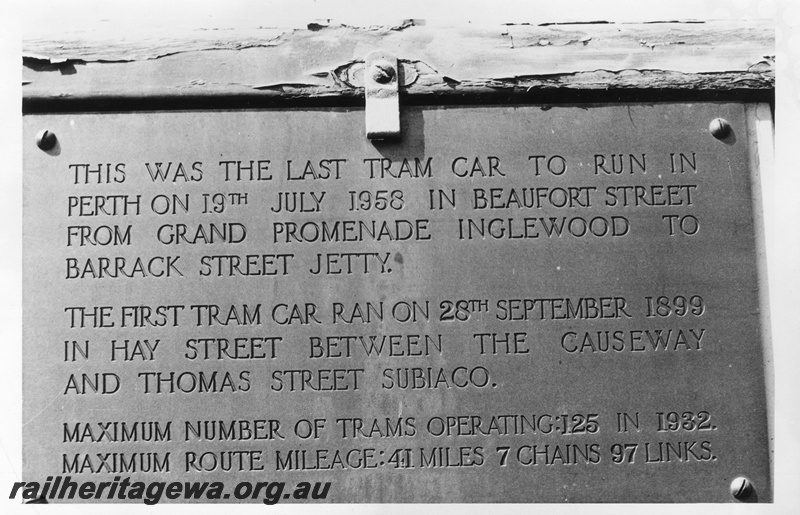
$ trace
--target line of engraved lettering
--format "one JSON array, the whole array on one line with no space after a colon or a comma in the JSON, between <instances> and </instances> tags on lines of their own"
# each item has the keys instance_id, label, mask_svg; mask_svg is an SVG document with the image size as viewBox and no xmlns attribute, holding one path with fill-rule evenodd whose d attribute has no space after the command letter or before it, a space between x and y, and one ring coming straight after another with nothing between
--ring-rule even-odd
<instances>
[{"instance_id":1,"label":"line of engraved lettering","mask_svg":"<svg viewBox=\"0 0 800 515\"><path fill-rule=\"evenodd\" d=\"M496 388L497 384L492 381L490 371L482 366L469 367L465 366L458 366L451 369L436 367L408 367L383 369L382 376L381 388L385 390L399 389L403 390L434 389Z\"/></svg>"},{"instance_id":2,"label":"line of engraved lettering","mask_svg":"<svg viewBox=\"0 0 800 515\"><path fill-rule=\"evenodd\" d=\"M279 420L273 419L255 419L251 420L199 420L192 422L184 421L184 441L239 441L282 440L286 438L281 432L281 424Z\"/></svg>"},{"instance_id":3,"label":"line of engraved lettering","mask_svg":"<svg viewBox=\"0 0 800 515\"><path fill-rule=\"evenodd\" d=\"M318 194L313 192L277 192L277 201L275 205L270 207L270 211L276 213L286 212L291 213L310 213L321 212L323 202L327 192L323 191Z\"/></svg>"},{"instance_id":4,"label":"line of engraved lettering","mask_svg":"<svg viewBox=\"0 0 800 515\"><path fill-rule=\"evenodd\" d=\"M624 154L612 154L608 156L601 154L594 154L594 174L598 175L602 173L606 175L634 174L637 170L643 174L647 174L646 165L646 153L641 153L641 160L637 158L634 154L627 154L627 168Z\"/></svg>"},{"instance_id":5,"label":"line of engraved lettering","mask_svg":"<svg viewBox=\"0 0 800 515\"><path fill-rule=\"evenodd\" d=\"M145 327L177 327L179 324L179 314L185 309L185 305L160 305L156 306L138 305L122 305L120 309L120 327L132 327L136 328Z\"/></svg>"},{"instance_id":6,"label":"line of engraved lettering","mask_svg":"<svg viewBox=\"0 0 800 515\"><path fill-rule=\"evenodd\" d=\"M600 444L594 443L586 443L582 444L550 444L540 445L536 444L519 446L510 453L515 463L524 466L553 465L598 464L601 460L601 451Z\"/></svg>"},{"instance_id":7,"label":"line of engraved lettering","mask_svg":"<svg viewBox=\"0 0 800 515\"><path fill-rule=\"evenodd\" d=\"M341 439L354 439L365 438L369 439L378 438L411 438L417 435L416 417L399 416L401 417L366 418L356 417L344 417L336 418L335 423L339 428Z\"/></svg>"},{"instance_id":8,"label":"line of engraved lettering","mask_svg":"<svg viewBox=\"0 0 800 515\"><path fill-rule=\"evenodd\" d=\"M705 304L703 298L698 295L687 296L679 295L672 297L662 296L654 298L649 296L645 298L647 308L646 317L650 318L657 317L667 318L673 315L679 317L683 317L690 314L694 316L702 316L705 312Z\"/></svg>"},{"instance_id":9,"label":"line of engraved lettering","mask_svg":"<svg viewBox=\"0 0 800 515\"><path fill-rule=\"evenodd\" d=\"M137 377L141 379L140 383L142 394L172 394L180 392L185 394L198 393L239 393L248 392L251 388L251 372L246 370L240 371L236 374L229 371L215 370L211 372L204 371L164 372L138 372Z\"/></svg>"},{"instance_id":10,"label":"line of engraved lettering","mask_svg":"<svg viewBox=\"0 0 800 515\"><path fill-rule=\"evenodd\" d=\"M336 324L342 323L346 324L359 323L366 324L374 322L381 322L390 317L394 321L402 323L413 323L430 320L430 301L410 301L401 300L392 303L390 308L385 313L383 301L377 303L369 302L355 302L349 305L339 302L332 302L332 312L331 323Z\"/></svg>"},{"instance_id":11,"label":"line of engraved lettering","mask_svg":"<svg viewBox=\"0 0 800 515\"><path fill-rule=\"evenodd\" d=\"M369 165L369 179L379 178L381 179L388 178L431 178L433 174L431 167L433 158L422 158L416 157L412 158L403 158L398 168L397 161L387 158L365 158L362 162Z\"/></svg>"},{"instance_id":12,"label":"line of engraved lettering","mask_svg":"<svg viewBox=\"0 0 800 515\"><path fill-rule=\"evenodd\" d=\"M483 218L458 219L458 236L460 240L487 239L535 239L540 237L553 238L572 237L576 238L593 237L599 238L606 237L624 237L630 232L630 222L625 216L598 216L590 218L576 217L565 217Z\"/></svg>"},{"instance_id":13,"label":"line of engraved lettering","mask_svg":"<svg viewBox=\"0 0 800 515\"><path fill-rule=\"evenodd\" d=\"M660 442L644 442L645 464L652 464L682 462L702 462L713 461L717 459L712 450L711 442L707 441L692 441Z\"/></svg>"},{"instance_id":14,"label":"line of engraved lettering","mask_svg":"<svg viewBox=\"0 0 800 515\"><path fill-rule=\"evenodd\" d=\"M605 188L606 199L604 205L608 207L661 207L694 206L694 201L693 195L699 186L692 184L678 184L676 185L658 185L644 186L640 185L610 186Z\"/></svg>"},{"instance_id":15,"label":"line of engraved lettering","mask_svg":"<svg viewBox=\"0 0 800 515\"><path fill-rule=\"evenodd\" d=\"M388 266L391 256L391 252L380 253L376 252L368 253L353 252L349 253L329 253L323 254L319 252L316 256L316 262L308 271L314 275L327 275L352 274L359 273L368 274L371 272L388 273L392 273L392 268Z\"/></svg>"},{"instance_id":16,"label":"line of engraved lettering","mask_svg":"<svg viewBox=\"0 0 800 515\"><path fill-rule=\"evenodd\" d=\"M161 225L156 232L156 237L159 242L166 245L191 244L209 244L222 243L237 244L243 242L247 236L247 229L244 224L236 222L226 222L221 224L211 223L200 223L195 226L181 223Z\"/></svg>"},{"instance_id":17,"label":"line of engraved lettering","mask_svg":"<svg viewBox=\"0 0 800 515\"><path fill-rule=\"evenodd\" d=\"M373 335L331 336L322 337L314 336L309 337L309 358L350 358L357 354L367 357L404 357L427 356L442 354L442 335L416 334L392 334L390 335Z\"/></svg>"},{"instance_id":18,"label":"line of engraved lettering","mask_svg":"<svg viewBox=\"0 0 800 515\"><path fill-rule=\"evenodd\" d=\"M151 343L149 339L143 339L134 341L126 339L119 342L115 339L111 341L111 361L134 361L138 360L145 361L151 361L155 359L154 355L161 341L160 339L156 339Z\"/></svg>"},{"instance_id":19,"label":"line of engraved lettering","mask_svg":"<svg viewBox=\"0 0 800 515\"><path fill-rule=\"evenodd\" d=\"M182 162L178 162L173 169L173 162L167 162L165 168L163 162L154 162L152 168L149 162L144 164L152 182L170 182L174 183L183 182L200 182L203 178L202 162L196 161L189 166L189 170L187 173L187 168Z\"/></svg>"},{"instance_id":20,"label":"line of engraved lettering","mask_svg":"<svg viewBox=\"0 0 800 515\"><path fill-rule=\"evenodd\" d=\"M341 179L342 175L341 167L348 159L323 159L318 161L316 167L311 160L306 160L304 165L294 165L292 160L286 160L286 181L312 180L328 180L332 179L337 180Z\"/></svg>"},{"instance_id":21,"label":"line of engraved lettering","mask_svg":"<svg viewBox=\"0 0 800 515\"><path fill-rule=\"evenodd\" d=\"M90 308L85 306L69 306L64 308L64 311L69 314L70 320L70 328L82 328L86 327L99 328L109 328L115 326L115 322L111 319L113 315L114 306L95 306Z\"/></svg>"},{"instance_id":22,"label":"line of engraved lettering","mask_svg":"<svg viewBox=\"0 0 800 515\"><path fill-rule=\"evenodd\" d=\"M550 156L544 155L535 155L531 156L528 156L528 162L533 161L534 165L534 175L539 177L541 173L540 168L540 164L544 165L549 173L555 176L563 175L567 170L567 165L566 160L563 156L557 155Z\"/></svg>"},{"instance_id":23,"label":"line of engraved lettering","mask_svg":"<svg viewBox=\"0 0 800 515\"><path fill-rule=\"evenodd\" d=\"M698 329L690 328L688 329L658 329L636 330L612 330L577 332L573 331L565 332L560 339L560 347L568 353L573 354L619 352L624 352L699 351L703 350L702 342L706 329L702 328Z\"/></svg>"},{"instance_id":24,"label":"line of engraved lettering","mask_svg":"<svg viewBox=\"0 0 800 515\"><path fill-rule=\"evenodd\" d=\"M225 160L219 162L219 166L224 168L224 178L225 182L234 181L268 181L273 179L273 175L269 170L270 160L243 161L239 160Z\"/></svg>"},{"instance_id":25,"label":"line of engraved lettering","mask_svg":"<svg viewBox=\"0 0 800 515\"><path fill-rule=\"evenodd\" d=\"M484 355L488 354L493 355L503 354L507 355L520 354L529 354L531 349L527 347L528 343L526 342L527 332L516 332L514 333L503 333L502 335L497 333L479 333L473 334L473 338L479 345L479 354Z\"/></svg>"},{"instance_id":26,"label":"line of engraved lettering","mask_svg":"<svg viewBox=\"0 0 800 515\"><path fill-rule=\"evenodd\" d=\"M76 340L64 340L64 362L74 362L78 360L78 355L80 355L83 360L89 360L89 340L84 340L83 346Z\"/></svg>"},{"instance_id":27,"label":"line of engraved lettering","mask_svg":"<svg viewBox=\"0 0 800 515\"><path fill-rule=\"evenodd\" d=\"M587 208L592 207L593 194L598 190L596 186L579 186L577 187L559 187L495 188L472 188L473 198L472 208L476 210L489 209L528 209L557 208Z\"/></svg>"},{"instance_id":28,"label":"line of engraved lettering","mask_svg":"<svg viewBox=\"0 0 800 515\"><path fill-rule=\"evenodd\" d=\"M694 216L690 214L684 215L663 215L662 220L667 222L669 235L673 236L679 233L688 236L693 236L698 233L700 226L699 220Z\"/></svg>"},{"instance_id":29,"label":"line of engraved lettering","mask_svg":"<svg viewBox=\"0 0 800 515\"><path fill-rule=\"evenodd\" d=\"M271 375L272 379L270 390L276 392L309 392L332 391L354 391L359 390L359 384L365 371L362 367L354 369L326 369L310 370L306 369L274 370Z\"/></svg>"},{"instance_id":30,"label":"line of engraved lettering","mask_svg":"<svg viewBox=\"0 0 800 515\"><path fill-rule=\"evenodd\" d=\"M500 165L500 159L495 156L488 156L485 158L478 157L472 158L462 157L458 157L453 160L451 164L451 170L454 175L461 178L492 177L505 177L506 174L499 169Z\"/></svg>"},{"instance_id":31,"label":"line of engraved lettering","mask_svg":"<svg viewBox=\"0 0 800 515\"><path fill-rule=\"evenodd\" d=\"M384 211L388 209L397 210L401 210L405 207L404 194L402 190L378 190L374 192L364 190L347 192L350 200L348 211L366 211L373 210Z\"/></svg>"},{"instance_id":32,"label":"line of engraved lettering","mask_svg":"<svg viewBox=\"0 0 800 515\"><path fill-rule=\"evenodd\" d=\"M136 442L165 442L172 441L171 432L172 420L164 424L157 421L128 422L120 421L110 422L77 422L73 424L63 422L63 443L113 443Z\"/></svg>"},{"instance_id":33,"label":"line of engraved lettering","mask_svg":"<svg viewBox=\"0 0 800 515\"><path fill-rule=\"evenodd\" d=\"M458 415L436 416L430 417L425 425L426 434L436 437L489 436L560 435L596 434L600 432L599 413L575 413L555 415L548 413L510 414L485 416L479 415Z\"/></svg>"},{"instance_id":34,"label":"line of engraved lettering","mask_svg":"<svg viewBox=\"0 0 800 515\"><path fill-rule=\"evenodd\" d=\"M157 256L149 258L104 257L92 258L66 258L66 279L106 279L129 278L160 278L181 277L185 276L177 266L180 256Z\"/></svg>"},{"instance_id":35,"label":"line of engraved lettering","mask_svg":"<svg viewBox=\"0 0 800 515\"><path fill-rule=\"evenodd\" d=\"M262 325L265 309L260 303L255 305L246 304L238 305L221 306L214 304L191 304L190 308L194 315L194 322L197 327L230 326L257 326ZM305 303L302 307L298 304L290 304L278 303L273 308L270 313L271 320L280 325L289 325L293 323L307 324L311 322L322 323L316 318L317 306L313 303Z\"/></svg>"},{"instance_id":36,"label":"line of engraved lettering","mask_svg":"<svg viewBox=\"0 0 800 515\"><path fill-rule=\"evenodd\" d=\"M456 209L456 193L454 188L452 188L448 191L440 189L434 190L432 189L428 190L429 194L429 209L434 210L442 210L446 208L445 204L452 209Z\"/></svg>"},{"instance_id":37,"label":"line of engraved lettering","mask_svg":"<svg viewBox=\"0 0 800 515\"><path fill-rule=\"evenodd\" d=\"M446 300L441 301L439 305L441 312L439 319L441 321L454 321L463 322L467 321L471 318L472 314L485 312L489 312L488 304L488 300L484 299L461 299L456 301Z\"/></svg>"},{"instance_id":38,"label":"line of engraved lettering","mask_svg":"<svg viewBox=\"0 0 800 515\"><path fill-rule=\"evenodd\" d=\"M680 152L677 158L675 153L670 153L670 166L671 164L670 172L673 174L678 173L682 174L688 171L695 173L697 173L696 153L691 151L691 158L689 158L687 154Z\"/></svg>"},{"instance_id":39,"label":"line of engraved lettering","mask_svg":"<svg viewBox=\"0 0 800 515\"><path fill-rule=\"evenodd\" d=\"M234 192L224 193L220 192L214 193L202 193L203 205L202 214L222 214L229 208L235 206L248 206L248 193Z\"/></svg>"},{"instance_id":40,"label":"line of engraved lettering","mask_svg":"<svg viewBox=\"0 0 800 515\"><path fill-rule=\"evenodd\" d=\"M121 382L119 375L109 372L98 373L86 373L70 374L63 395L73 394L78 395L96 394L105 395L111 395L115 394L120 390Z\"/></svg>"},{"instance_id":41,"label":"line of engraved lettering","mask_svg":"<svg viewBox=\"0 0 800 515\"><path fill-rule=\"evenodd\" d=\"M265 469L262 463L263 455L263 451L259 450L226 450L224 451L209 451L198 453L194 451L186 451L184 454L184 472L213 472L217 471L230 472L240 472L261 471Z\"/></svg>"},{"instance_id":42,"label":"line of engraved lettering","mask_svg":"<svg viewBox=\"0 0 800 515\"><path fill-rule=\"evenodd\" d=\"M68 196L68 207L67 216L74 217L115 216L137 216L141 214L141 195L129 195L121 194L119 195L104 195Z\"/></svg>"},{"instance_id":43,"label":"line of engraved lettering","mask_svg":"<svg viewBox=\"0 0 800 515\"><path fill-rule=\"evenodd\" d=\"M199 275L203 277L267 276L289 275L289 264L294 258L295 254L258 254L236 255L222 254L224 255L206 255L201 257Z\"/></svg>"},{"instance_id":44,"label":"line of engraved lettering","mask_svg":"<svg viewBox=\"0 0 800 515\"><path fill-rule=\"evenodd\" d=\"M270 337L266 337L206 338L193 338L186 340L184 358L191 360L238 360L273 359L277 358L277 346L282 343L282 337Z\"/></svg>"},{"instance_id":45,"label":"line of engraved lettering","mask_svg":"<svg viewBox=\"0 0 800 515\"><path fill-rule=\"evenodd\" d=\"M331 220L309 221L301 223L290 221L272 223L273 243L357 242L368 241L384 242L399 241L421 241L432 240L429 231L430 219L397 219L393 220L383 219L381 220Z\"/></svg>"},{"instance_id":46,"label":"line of engraved lettering","mask_svg":"<svg viewBox=\"0 0 800 515\"><path fill-rule=\"evenodd\" d=\"M376 469L384 464L380 459L379 451L375 448L356 448L354 449L336 449L332 450L326 449L291 449L283 451L275 450L276 471L346 470L351 469Z\"/></svg>"},{"instance_id":47,"label":"line of engraved lettering","mask_svg":"<svg viewBox=\"0 0 800 515\"><path fill-rule=\"evenodd\" d=\"M156 452L115 453L102 453L88 454L76 453L70 457L66 454L62 454L62 473L80 474L89 473L124 473L147 472L157 473L170 471L170 452L160 454Z\"/></svg>"},{"instance_id":48,"label":"line of engraved lettering","mask_svg":"<svg viewBox=\"0 0 800 515\"><path fill-rule=\"evenodd\" d=\"M698 411L697 413L690 411L677 412L676 411L656 412L657 422L657 432L698 431L709 431L716 430L718 427L711 423L711 414L707 411Z\"/></svg>"},{"instance_id":49,"label":"line of engraved lettering","mask_svg":"<svg viewBox=\"0 0 800 515\"><path fill-rule=\"evenodd\" d=\"M126 178L125 163L105 163L107 164L99 163L94 169L92 164L69 164L68 168L73 171L74 177L74 184L98 184L123 183Z\"/></svg>"},{"instance_id":50,"label":"line of engraved lettering","mask_svg":"<svg viewBox=\"0 0 800 515\"><path fill-rule=\"evenodd\" d=\"M131 225L127 225L124 229L117 225L109 226L105 225L101 225L96 227L88 226L67 226L67 246L108 246L131 245Z\"/></svg>"},{"instance_id":51,"label":"line of engraved lettering","mask_svg":"<svg viewBox=\"0 0 800 515\"><path fill-rule=\"evenodd\" d=\"M482 446L461 446L459 447L439 447L427 448L423 447L419 448L419 468L452 468L475 467L483 466L485 462L484 449Z\"/></svg>"},{"instance_id":52,"label":"line of engraved lettering","mask_svg":"<svg viewBox=\"0 0 800 515\"><path fill-rule=\"evenodd\" d=\"M558 320L572 320L576 319L585 320L632 318L627 301L624 297L614 296L610 297L549 298L500 299L496 301L496 307L495 316L498 321Z\"/></svg>"},{"instance_id":53,"label":"line of engraved lettering","mask_svg":"<svg viewBox=\"0 0 800 515\"><path fill-rule=\"evenodd\" d=\"M191 196L187 193L182 195L176 194L167 195L163 194L158 194L153 196L150 202L150 208L152 212L158 215L165 215L169 214L173 215L180 214L184 214L189 212L190 200Z\"/></svg>"}]
</instances>

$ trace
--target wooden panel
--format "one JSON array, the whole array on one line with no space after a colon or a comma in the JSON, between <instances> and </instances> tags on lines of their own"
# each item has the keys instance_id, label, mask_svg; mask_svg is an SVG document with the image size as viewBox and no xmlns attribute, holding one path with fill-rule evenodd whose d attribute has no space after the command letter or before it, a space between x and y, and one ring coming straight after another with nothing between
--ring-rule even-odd
<instances>
[{"instance_id":1,"label":"wooden panel","mask_svg":"<svg viewBox=\"0 0 800 515\"><path fill-rule=\"evenodd\" d=\"M728 92L772 94L774 87L774 47L772 26L762 21L640 24L504 25L493 27L430 27L409 21L396 27L368 28L313 24L303 30L269 28L229 31L197 31L177 34L122 34L111 40L93 33L77 34L69 38L24 41L23 95L29 107L34 100L137 97L152 98L195 98L240 96L251 101L305 97L359 97L362 93L363 57L372 50L383 49L399 56L407 78L403 93L413 102L439 102L448 98L463 99L473 94L497 98L505 94L525 98L561 98L577 90L594 92L594 98L610 100L601 93L610 91L620 99L643 92L686 91L709 98Z\"/></svg>"}]
</instances>

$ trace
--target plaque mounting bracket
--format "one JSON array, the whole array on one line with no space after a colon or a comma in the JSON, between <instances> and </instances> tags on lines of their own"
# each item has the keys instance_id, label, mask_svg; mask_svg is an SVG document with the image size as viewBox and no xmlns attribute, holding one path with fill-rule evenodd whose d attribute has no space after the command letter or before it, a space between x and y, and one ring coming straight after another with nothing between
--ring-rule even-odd
<instances>
[{"instance_id":1,"label":"plaque mounting bracket","mask_svg":"<svg viewBox=\"0 0 800 515\"><path fill-rule=\"evenodd\" d=\"M364 76L365 98L365 119L366 137L370 139L395 139L400 137L399 86L400 81L398 61L396 57L384 51L375 51L368 54L365 58Z\"/></svg>"}]
</instances>

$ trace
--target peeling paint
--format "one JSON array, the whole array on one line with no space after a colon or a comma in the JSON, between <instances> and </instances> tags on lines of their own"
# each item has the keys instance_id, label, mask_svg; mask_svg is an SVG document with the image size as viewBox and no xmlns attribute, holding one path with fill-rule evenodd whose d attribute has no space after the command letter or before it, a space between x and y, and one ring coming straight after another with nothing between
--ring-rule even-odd
<instances>
[{"instance_id":1,"label":"peeling paint","mask_svg":"<svg viewBox=\"0 0 800 515\"><path fill-rule=\"evenodd\" d=\"M605 21L570 23L509 23L492 27L465 26L429 28L418 20L405 20L395 25L356 27L315 20L303 28L260 27L246 31L200 30L184 35L109 41L99 39L23 41L23 78L26 82L24 97L52 98L60 94L84 96L99 95L173 94L177 90L191 88L204 95L238 94L244 90L271 95L327 96L360 94L363 88L363 60L358 59L374 49L389 49L400 58L402 87L407 94L440 95L499 90L530 92L569 89L621 88L626 89L774 89L774 37L768 24L757 21L731 23L686 21L639 24L613 24Z\"/></svg>"},{"instance_id":2,"label":"peeling paint","mask_svg":"<svg viewBox=\"0 0 800 515\"><path fill-rule=\"evenodd\" d=\"M564 22L556 22L542 23L537 26L541 27L556 26L581 25L595 25L614 24L612 22L601 20L596 21L586 21Z\"/></svg>"},{"instance_id":3,"label":"peeling paint","mask_svg":"<svg viewBox=\"0 0 800 515\"><path fill-rule=\"evenodd\" d=\"M90 37L68 40L45 40L23 41L24 56L52 62L69 61L77 62L120 63L159 59L184 53L213 50L240 50L252 48L266 48L278 45L286 35L296 31L292 29L260 28L243 34L239 31L220 30L219 32L204 30L198 30L189 37L178 38L165 36L159 38L138 40L134 39L95 40ZM226 33L231 37L225 38Z\"/></svg>"},{"instance_id":4,"label":"peeling paint","mask_svg":"<svg viewBox=\"0 0 800 515\"><path fill-rule=\"evenodd\" d=\"M251 86L254 90L268 90L285 91L288 89L297 89L312 88L316 88L317 86L313 84L303 83L280 83L278 84L271 84Z\"/></svg>"},{"instance_id":5,"label":"peeling paint","mask_svg":"<svg viewBox=\"0 0 800 515\"><path fill-rule=\"evenodd\" d=\"M670 20L656 21L642 22L642 24L702 24L707 22L700 20L693 20Z\"/></svg>"},{"instance_id":6,"label":"peeling paint","mask_svg":"<svg viewBox=\"0 0 800 515\"><path fill-rule=\"evenodd\" d=\"M766 61L763 61L756 63L751 66L747 69L748 73L769 73L773 72L773 66L770 62Z\"/></svg>"}]
</instances>

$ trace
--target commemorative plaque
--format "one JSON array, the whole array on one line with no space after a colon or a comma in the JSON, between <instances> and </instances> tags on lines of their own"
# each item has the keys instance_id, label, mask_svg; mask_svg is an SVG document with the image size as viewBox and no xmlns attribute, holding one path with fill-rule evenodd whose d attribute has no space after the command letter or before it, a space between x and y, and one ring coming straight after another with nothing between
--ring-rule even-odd
<instances>
[{"instance_id":1,"label":"commemorative plaque","mask_svg":"<svg viewBox=\"0 0 800 515\"><path fill-rule=\"evenodd\" d=\"M722 502L771 499L770 455L761 291L757 161L748 132L747 106L739 103L658 103L649 105L402 107L402 139L376 142L365 138L363 109L298 109L26 115L24 123L24 474L29 481L69 476L72 481L219 483L219 502L277 502L274 488L233 488L243 482L286 485L278 498L339 502ZM302 483L311 489L305 498L295 495ZM102 494L94 502L122 502Z\"/></svg>"}]
</instances>

